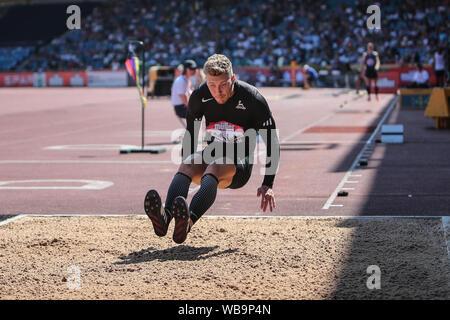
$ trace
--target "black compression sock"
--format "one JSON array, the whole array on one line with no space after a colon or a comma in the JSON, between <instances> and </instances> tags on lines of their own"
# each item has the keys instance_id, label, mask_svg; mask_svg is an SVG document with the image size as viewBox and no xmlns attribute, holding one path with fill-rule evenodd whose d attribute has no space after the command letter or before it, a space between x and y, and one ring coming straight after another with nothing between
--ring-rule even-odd
<instances>
[{"instance_id":1,"label":"black compression sock","mask_svg":"<svg viewBox=\"0 0 450 320\"><path fill-rule=\"evenodd\" d=\"M172 205L174 199L179 196L183 196L185 198L187 197L191 181L190 177L182 173L178 172L174 177L169 188L166 199L165 206L165 211L170 214L170 209Z\"/></svg>"},{"instance_id":2,"label":"black compression sock","mask_svg":"<svg viewBox=\"0 0 450 320\"><path fill-rule=\"evenodd\" d=\"M375 87L375 94L378 95L379 88L376 86Z\"/></svg>"},{"instance_id":3,"label":"black compression sock","mask_svg":"<svg viewBox=\"0 0 450 320\"><path fill-rule=\"evenodd\" d=\"M370 86L367 86L366 89L367 90L369 97L371 92Z\"/></svg>"},{"instance_id":4,"label":"black compression sock","mask_svg":"<svg viewBox=\"0 0 450 320\"><path fill-rule=\"evenodd\" d=\"M202 177L201 182L201 186L198 192L193 197L190 205L189 210L191 214L191 220L195 223L211 206L214 202L216 197L218 185L218 180L213 174L207 174Z\"/></svg>"}]
</instances>

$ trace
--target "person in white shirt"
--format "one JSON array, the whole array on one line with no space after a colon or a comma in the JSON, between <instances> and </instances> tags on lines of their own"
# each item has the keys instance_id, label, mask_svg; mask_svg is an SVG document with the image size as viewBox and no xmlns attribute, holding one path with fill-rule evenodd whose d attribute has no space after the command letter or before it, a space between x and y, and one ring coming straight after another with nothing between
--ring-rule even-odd
<instances>
[{"instance_id":1,"label":"person in white shirt","mask_svg":"<svg viewBox=\"0 0 450 320\"><path fill-rule=\"evenodd\" d=\"M190 77L191 82L194 89L194 90L199 88L201 84L205 81L205 75L202 69L201 68L197 68L199 69L196 69L195 75Z\"/></svg>"},{"instance_id":2,"label":"person in white shirt","mask_svg":"<svg viewBox=\"0 0 450 320\"><path fill-rule=\"evenodd\" d=\"M445 66L444 49L441 47L434 55L433 63L436 76L436 86L439 87L444 87Z\"/></svg>"},{"instance_id":3,"label":"person in white shirt","mask_svg":"<svg viewBox=\"0 0 450 320\"><path fill-rule=\"evenodd\" d=\"M187 109L189 99L190 95L194 89L190 80L191 77L195 75L197 66L196 62L192 60L186 60L183 64L183 70L182 74L175 79L172 85L171 92L171 101L174 107L175 113L180 121L185 128L186 125L183 119L186 119Z\"/></svg>"},{"instance_id":4,"label":"person in white shirt","mask_svg":"<svg viewBox=\"0 0 450 320\"><path fill-rule=\"evenodd\" d=\"M429 82L429 75L427 71L423 69L423 67L421 63L417 64L417 68L416 72L413 77L412 82L408 87L411 88L428 88L430 87Z\"/></svg>"},{"instance_id":5,"label":"person in white shirt","mask_svg":"<svg viewBox=\"0 0 450 320\"><path fill-rule=\"evenodd\" d=\"M314 84L316 80L317 82L318 76L318 75L317 71L313 68L306 64L305 64L303 68L304 72L303 79L304 86L303 88L305 89L309 89L313 83Z\"/></svg>"}]
</instances>

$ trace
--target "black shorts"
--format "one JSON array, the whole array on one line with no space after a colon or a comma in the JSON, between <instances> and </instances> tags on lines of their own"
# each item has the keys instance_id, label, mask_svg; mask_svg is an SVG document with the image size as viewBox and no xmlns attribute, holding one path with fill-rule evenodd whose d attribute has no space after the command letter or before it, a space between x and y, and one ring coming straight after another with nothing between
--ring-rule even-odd
<instances>
[{"instance_id":1,"label":"black shorts","mask_svg":"<svg viewBox=\"0 0 450 320\"><path fill-rule=\"evenodd\" d=\"M175 105L174 108L176 115L180 118L186 119L187 111L187 106L183 104L179 104L181 105Z\"/></svg>"},{"instance_id":2,"label":"black shorts","mask_svg":"<svg viewBox=\"0 0 450 320\"><path fill-rule=\"evenodd\" d=\"M309 72L307 72L306 75L306 77L309 82L313 82L317 80L317 79L314 75L313 73Z\"/></svg>"},{"instance_id":3,"label":"black shorts","mask_svg":"<svg viewBox=\"0 0 450 320\"><path fill-rule=\"evenodd\" d=\"M368 69L365 72L365 76L370 79L376 79L378 78L378 74L376 70Z\"/></svg>"},{"instance_id":4,"label":"black shorts","mask_svg":"<svg viewBox=\"0 0 450 320\"><path fill-rule=\"evenodd\" d=\"M233 189L237 189L243 187L249 180L251 176L253 164L249 164L249 157L245 157L245 158L240 160L235 164L236 168L236 172L233 178L231 183L227 188Z\"/></svg>"},{"instance_id":5,"label":"black shorts","mask_svg":"<svg viewBox=\"0 0 450 320\"><path fill-rule=\"evenodd\" d=\"M234 174L231 184L226 188L233 189L237 189L243 187L249 180L251 176L253 165L253 163L250 163L250 160L248 156L247 157L240 159L236 159L235 163L234 164L236 167L236 171L235 176ZM203 159L203 154L204 150L200 151L195 152L195 154L199 154L202 158L202 162L205 163Z\"/></svg>"}]
</instances>

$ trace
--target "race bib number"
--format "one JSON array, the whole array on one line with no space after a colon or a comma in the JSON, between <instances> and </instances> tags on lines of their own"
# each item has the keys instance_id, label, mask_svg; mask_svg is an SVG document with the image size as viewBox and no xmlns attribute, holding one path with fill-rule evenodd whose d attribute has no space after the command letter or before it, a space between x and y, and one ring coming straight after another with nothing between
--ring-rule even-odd
<instances>
[{"instance_id":1,"label":"race bib number","mask_svg":"<svg viewBox=\"0 0 450 320\"><path fill-rule=\"evenodd\" d=\"M206 128L206 134L208 138L213 137L215 141L225 142L227 143L242 142L244 138L244 131L243 127L230 123L226 121L219 121L221 122L210 123Z\"/></svg>"},{"instance_id":2,"label":"race bib number","mask_svg":"<svg viewBox=\"0 0 450 320\"><path fill-rule=\"evenodd\" d=\"M371 58L368 58L366 62L368 66L374 66L375 64L375 60Z\"/></svg>"}]
</instances>

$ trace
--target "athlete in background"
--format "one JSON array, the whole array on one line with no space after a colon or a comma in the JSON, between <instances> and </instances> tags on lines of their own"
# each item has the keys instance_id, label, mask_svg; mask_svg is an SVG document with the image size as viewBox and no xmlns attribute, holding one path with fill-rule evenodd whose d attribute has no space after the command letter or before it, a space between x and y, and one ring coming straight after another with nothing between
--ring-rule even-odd
<instances>
[{"instance_id":1,"label":"athlete in background","mask_svg":"<svg viewBox=\"0 0 450 320\"><path fill-rule=\"evenodd\" d=\"M304 84L304 89L308 89L312 86L310 85L314 85L315 81L317 81L318 77L318 75L317 71L313 68L306 64L305 64L303 68L304 70L304 74L303 78Z\"/></svg>"},{"instance_id":2,"label":"athlete in background","mask_svg":"<svg viewBox=\"0 0 450 320\"><path fill-rule=\"evenodd\" d=\"M171 92L171 101L174 108L175 113L178 118L185 128L184 119L186 119L187 108L190 95L193 91L193 87L190 78L195 76L197 66L194 60L186 60L183 64L183 69L182 74L177 77L174 81L172 85Z\"/></svg>"},{"instance_id":3,"label":"athlete in background","mask_svg":"<svg viewBox=\"0 0 450 320\"><path fill-rule=\"evenodd\" d=\"M436 86L439 87L444 87L445 85L445 69L446 71L445 64L445 58L444 49L445 48L441 47L435 52L433 59L433 64L436 77Z\"/></svg>"},{"instance_id":4,"label":"athlete in background","mask_svg":"<svg viewBox=\"0 0 450 320\"><path fill-rule=\"evenodd\" d=\"M367 46L367 51L363 53L362 60L361 75L363 75L365 80L368 94L368 101L372 100L371 99L371 88L373 84L375 90L376 100L379 101L378 92L379 89L377 85L378 72L380 65L380 61L378 52L374 51L373 43L369 42Z\"/></svg>"}]
</instances>

